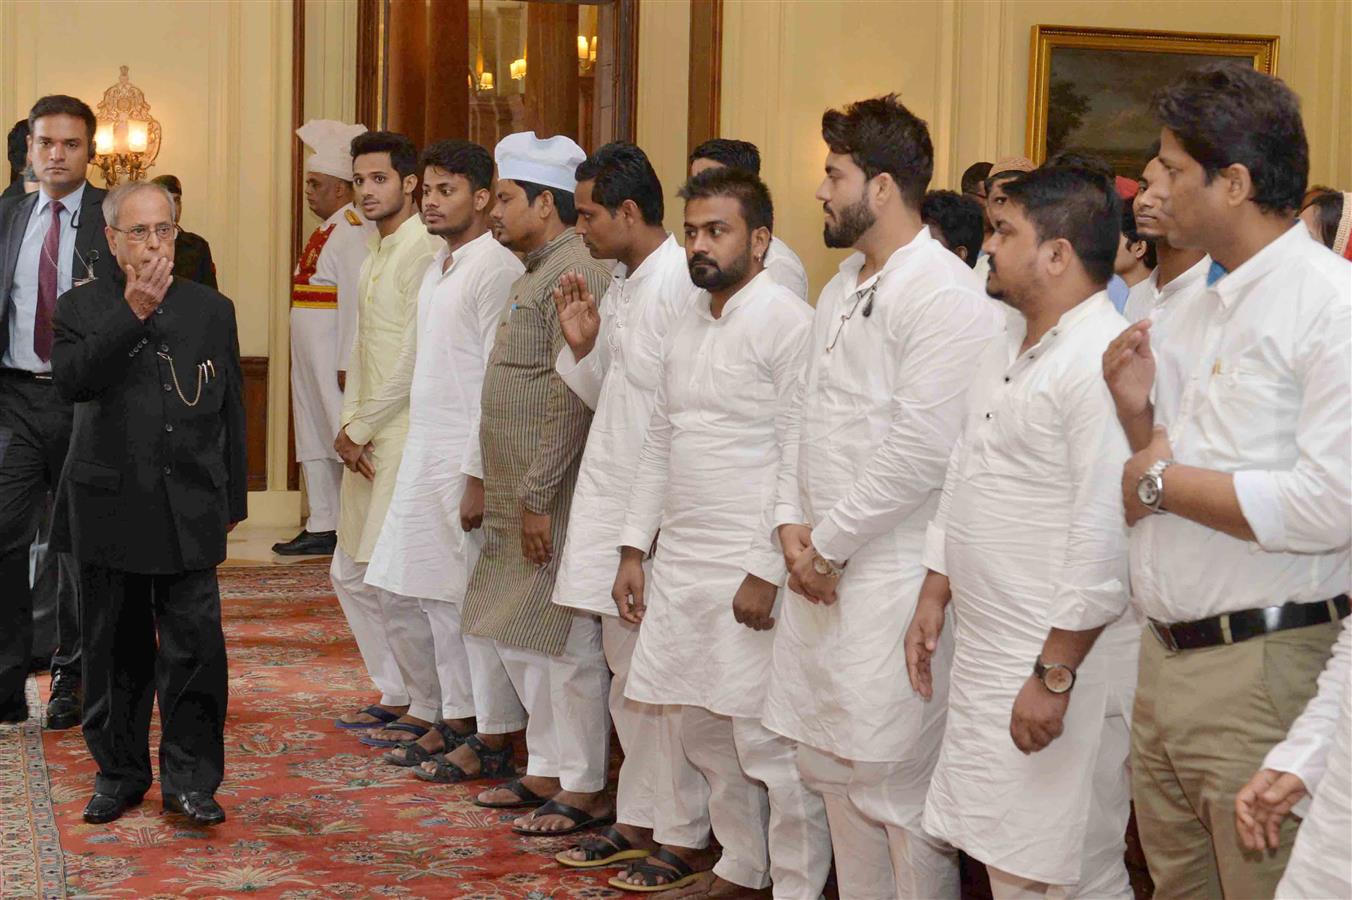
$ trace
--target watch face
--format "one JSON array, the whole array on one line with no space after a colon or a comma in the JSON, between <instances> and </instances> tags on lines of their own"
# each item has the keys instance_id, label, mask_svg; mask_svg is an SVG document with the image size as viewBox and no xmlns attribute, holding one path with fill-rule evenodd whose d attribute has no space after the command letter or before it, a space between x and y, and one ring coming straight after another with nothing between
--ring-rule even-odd
<instances>
[{"instance_id":1,"label":"watch face","mask_svg":"<svg viewBox=\"0 0 1352 900\"><path fill-rule=\"evenodd\" d=\"M831 567L824 558L816 557L813 561L813 568L816 573L822 575L827 575L831 574Z\"/></svg>"},{"instance_id":2,"label":"watch face","mask_svg":"<svg viewBox=\"0 0 1352 900\"><path fill-rule=\"evenodd\" d=\"M1056 693L1064 693L1070 690L1074 682L1073 674L1069 669L1063 666L1056 665L1047 668L1043 676L1043 682L1049 691Z\"/></svg>"},{"instance_id":3,"label":"watch face","mask_svg":"<svg viewBox=\"0 0 1352 900\"><path fill-rule=\"evenodd\" d=\"M1137 489L1138 497L1143 504L1152 507L1158 502L1160 494L1159 487L1155 479L1148 477L1144 477L1138 482Z\"/></svg>"}]
</instances>

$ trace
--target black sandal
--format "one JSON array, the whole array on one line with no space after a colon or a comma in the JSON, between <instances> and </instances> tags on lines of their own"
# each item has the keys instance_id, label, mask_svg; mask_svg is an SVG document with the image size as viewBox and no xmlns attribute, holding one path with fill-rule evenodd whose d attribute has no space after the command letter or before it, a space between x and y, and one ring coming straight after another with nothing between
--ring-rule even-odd
<instances>
[{"instance_id":1,"label":"black sandal","mask_svg":"<svg viewBox=\"0 0 1352 900\"><path fill-rule=\"evenodd\" d=\"M442 737L443 747L437 751L428 751L416 742L404 745L383 755L381 760L388 764L408 768L419 766L424 762L432 760L437 756L451 752L465 742L470 735L460 734L444 723L438 721L430 727Z\"/></svg>"},{"instance_id":2,"label":"black sandal","mask_svg":"<svg viewBox=\"0 0 1352 900\"><path fill-rule=\"evenodd\" d=\"M501 785L497 789L505 790L513 794L517 799L512 801L502 802L483 802L476 798L472 802L477 806L490 809L511 809L539 807L546 803L549 798L543 797L532 791L522 783L519 778Z\"/></svg>"},{"instance_id":3,"label":"black sandal","mask_svg":"<svg viewBox=\"0 0 1352 900\"><path fill-rule=\"evenodd\" d=\"M555 800L550 800L532 812L529 822L540 817L559 816L572 823L567 828L549 831L532 829L524 826L514 825L511 831L529 837L553 837L564 836L602 826L608 826L615 823L616 817L614 812L595 816L585 811Z\"/></svg>"},{"instance_id":4,"label":"black sandal","mask_svg":"<svg viewBox=\"0 0 1352 900\"><path fill-rule=\"evenodd\" d=\"M696 871L687 863L678 856L663 847L649 857L659 861L665 865L657 865L645 862L631 863L626 869L624 875L638 874L644 877L642 884L634 884L624 880L623 875L609 879L608 884L612 887L629 892L652 893L662 892L683 887L698 879L702 873ZM670 879L663 882L657 879Z\"/></svg>"},{"instance_id":5,"label":"black sandal","mask_svg":"<svg viewBox=\"0 0 1352 900\"><path fill-rule=\"evenodd\" d=\"M585 838L568 851L561 852L554 857L557 863L570 868L585 869L605 867L633 860L646 858L649 854L648 850L637 848L613 826L598 834ZM571 850L581 850L584 855L582 861L567 855Z\"/></svg>"},{"instance_id":6,"label":"black sandal","mask_svg":"<svg viewBox=\"0 0 1352 900\"><path fill-rule=\"evenodd\" d=\"M420 766L413 769L413 774L420 779L431 783L448 784L487 779L515 777L516 771L511 759L514 750L509 742L502 750L492 750L475 735L468 735L462 743L472 749L480 763L480 772L472 773L449 761L444 753L430 755L429 761L435 763L435 770L430 773Z\"/></svg>"}]
</instances>

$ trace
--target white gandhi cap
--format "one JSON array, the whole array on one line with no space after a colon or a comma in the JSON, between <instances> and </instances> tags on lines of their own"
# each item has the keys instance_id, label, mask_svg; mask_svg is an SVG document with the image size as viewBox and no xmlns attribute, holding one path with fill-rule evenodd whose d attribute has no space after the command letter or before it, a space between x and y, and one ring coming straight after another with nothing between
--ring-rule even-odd
<instances>
[{"instance_id":1,"label":"white gandhi cap","mask_svg":"<svg viewBox=\"0 0 1352 900\"><path fill-rule=\"evenodd\" d=\"M506 136L495 147L495 157L499 178L530 182L571 192L576 188L575 170L586 158L585 152L574 142L565 136L557 136L542 140L532 132L522 132Z\"/></svg>"}]
</instances>

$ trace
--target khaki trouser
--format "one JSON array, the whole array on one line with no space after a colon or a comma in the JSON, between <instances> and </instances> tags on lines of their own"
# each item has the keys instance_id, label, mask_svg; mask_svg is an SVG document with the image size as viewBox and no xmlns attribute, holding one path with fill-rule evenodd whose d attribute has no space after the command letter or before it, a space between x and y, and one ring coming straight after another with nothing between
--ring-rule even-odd
<instances>
[{"instance_id":1,"label":"khaki trouser","mask_svg":"<svg viewBox=\"0 0 1352 900\"><path fill-rule=\"evenodd\" d=\"M1244 850L1235 828L1235 795L1260 766L1267 752L1280 741L1316 690L1316 680L1328 660L1340 622L1284 631L1232 645L1170 652L1147 629L1142 638L1132 737L1133 792L1140 835L1158 900L1177 898L1272 898L1294 842L1298 822L1289 816L1282 828L1280 849L1266 854Z\"/></svg>"}]
</instances>

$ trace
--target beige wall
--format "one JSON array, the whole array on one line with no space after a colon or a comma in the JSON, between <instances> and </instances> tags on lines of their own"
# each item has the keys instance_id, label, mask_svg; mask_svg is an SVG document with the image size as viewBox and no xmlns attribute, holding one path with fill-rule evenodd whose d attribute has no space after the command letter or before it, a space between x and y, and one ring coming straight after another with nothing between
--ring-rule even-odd
<instances>
[{"instance_id":1,"label":"beige wall","mask_svg":"<svg viewBox=\"0 0 1352 900\"><path fill-rule=\"evenodd\" d=\"M935 187L951 187L969 162L1024 152L1030 28L1040 24L1279 35L1279 73L1301 95L1310 142L1313 181L1352 188L1352 13L1342 0L1006 0L910 0L901 3L866 0L724 0L722 135L752 140L762 147L765 177L777 201L777 232L803 256L815 293L831 276L843 253L822 248L820 208L812 196L819 179L824 148L818 134L823 109L893 90L930 125L935 145ZM684 72L675 72L671 49L689 22L687 6L677 0L641 0L640 99L655 95L662 103L660 114L639 115L639 142L654 158L670 195L678 183L685 144ZM668 222L679 221L678 209L669 211Z\"/></svg>"}]
</instances>

